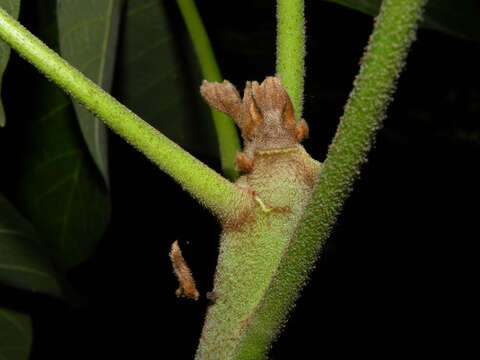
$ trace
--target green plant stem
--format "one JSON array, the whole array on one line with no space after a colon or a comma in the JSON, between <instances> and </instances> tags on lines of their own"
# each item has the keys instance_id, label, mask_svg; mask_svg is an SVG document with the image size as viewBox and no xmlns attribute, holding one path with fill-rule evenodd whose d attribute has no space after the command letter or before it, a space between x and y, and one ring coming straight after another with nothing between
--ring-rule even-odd
<instances>
[{"instance_id":1,"label":"green plant stem","mask_svg":"<svg viewBox=\"0 0 480 360\"><path fill-rule=\"evenodd\" d=\"M115 132L136 148L178 182L196 198L216 215L221 218L230 217L241 211L248 202L249 197L232 183L227 180L182 149L132 112L70 65L56 53L28 31L0 7L0 37L16 51L50 79L56 83L100 118Z\"/></svg>"},{"instance_id":2,"label":"green plant stem","mask_svg":"<svg viewBox=\"0 0 480 360\"><path fill-rule=\"evenodd\" d=\"M10 56L10 50L9 46L3 43L0 43L0 90L2 85L2 78ZM19 14L20 8L20 0L7 1L5 0L0 0L0 7L3 6L8 13L17 20ZM6 126L6 119L3 104L0 95L0 128Z\"/></svg>"},{"instance_id":3,"label":"green plant stem","mask_svg":"<svg viewBox=\"0 0 480 360\"><path fill-rule=\"evenodd\" d=\"M251 323L242 336L237 355L238 359L259 359L263 357L285 320L287 315L305 282L318 256L320 249L328 237L345 200L351 191L353 181L357 176L371 146L377 129L381 126L387 106L390 102L399 76L411 44L415 38L417 26L426 2L425 0L384 0L361 65L360 71L355 81L355 85L346 106L335 137L329 149L328 155L318 179L311 198L300 221L295 235L287 248L263 299L250 319Z\"/></svg>"},{"instance_id":4,"label":"green plant stem","mask_svg":"<svg viewBox=\"0 0 480 360\"><path fill-rule=\"evenodd\" d=\"M404 66L409 49L416 36L416 31L427 0L384 0L375 22L375 26L365 53L361 60L361 68L354 82L354 88L351 92L338 128L329 150L318 184L313 195L312 202L307 210L313 210L330 215L321 220L322 229L329 229L335 221L335 217L351 190L353 182L360 170L372 145L376 131L380 128L385 117L387 107L392 100L397 81Z\"/></svg>"},{"instance_id":5,"label":"green plant stem","mask_svg":"<svg viewBox=\"0 0 480 360\"><path fill-rule=\"evenodd\" d=\"M221 82L223 79L215 58L213 50L207 34L195 4L193 0L176 0L190 35L195 49L204 78L209 81ZM233 121L226 115L212 108L211 110L217 135L219 146L219 150L223 172L229 179L234 180L238 177L238 172L234 165L234 158L237 151L240 151L240 143L237 131Z\"/></svg>"},{"instance_id":6,"label":"green plant stem","mask_svg":"<svg viewBox=\"0 0 480 360\"><path fill-rule=\"evenodd\" d=\"M276 72L282 77L282 82L292 101L295 111L297 122L301 119L303 111L303 98L304 78L305 72L304 68L305 48L305 31L304 4L304 0L277 0L277 55Z\"/></svg>"}]
</instances>

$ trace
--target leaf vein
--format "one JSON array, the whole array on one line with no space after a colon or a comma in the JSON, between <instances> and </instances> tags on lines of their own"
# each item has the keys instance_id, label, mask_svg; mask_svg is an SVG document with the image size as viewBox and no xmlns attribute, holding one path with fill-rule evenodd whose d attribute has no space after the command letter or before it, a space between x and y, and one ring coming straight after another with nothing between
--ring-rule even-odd
<instances>
[{"instance_id":1,"label":"leaf vein","mask_svg":"<svg viewBox=\"0 0 480 360\"><path fill-rule=\"evenodd\" d=\"M60 247L65 250L65 242L70 213L72 208L73 200L77 185L78 185L81 162L81 158L77 162L77 166L75 172L72 176L73 180L72 188L68 201L65 211L65 214L63 218L63 224L62 231L60 237Z\"/></svg>"},{"instance_id":2,"label":"leaf vein","mask_svg":"<svg viewBox=\"0 0 480 360\"><path fill-rule=\"evenodd\" d=\"M74 33L76 31L82 28L82 27L86 27L87 25L91 25L101 21L105 20L105 16L100 16L102 17L99 17L80 22L69 30L67 32L63 33L60 39L61 43L63 43L67 37Z\"/></svg>"},{"instance_id":3,"label":"leaf vein","mask_svg":"<svg viewBox=\"0 0 480 360\"><path fill-rule=\"evenodd\" d=\"M130 17L135 16L139 13L148 9L154 6L157 1L149 1L151 2L147 2L147 3L137 7L130 10L126 13L126 16Z\"/></svg>"},{"instance_id":4,"label":"leaf vein","mask_svg":"<svg viewBox=\"0 0 480 360\"><path fill-rule=\"evenodd\" d=\"M33 269L27 268L22 266L14 265L6 265L0 264L0 270L4 270L15 271L30 273L43 277L50 279L52 279L52 277L46 273Z\"/></svg>"},{"instance_id":5,"label":"leaf vein","mask_svg":"<svg viewBox=\"0 0 480 360\"><path fill-rule=\"evenodd\" d=\"M67 183L73 178L74 178L75 174L73 174L65 177L61 180L56 183L51 187L44 192L37 196L38 197L34 199L34 203L37 204L38 204L39 201L53 192L58 188L63 185Z\"/></svg>"}]
</instances>

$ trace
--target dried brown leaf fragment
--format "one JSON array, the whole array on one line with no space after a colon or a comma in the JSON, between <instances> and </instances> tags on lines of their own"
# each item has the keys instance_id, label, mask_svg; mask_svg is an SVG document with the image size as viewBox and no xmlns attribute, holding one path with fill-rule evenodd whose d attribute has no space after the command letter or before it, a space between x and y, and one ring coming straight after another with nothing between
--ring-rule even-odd
<instances>
[{"instance_id":1,"label":"dried brown leaf fragment","mask_svg":"<svg viewBox=\"0 0 480 360\"><path fill-rule=\"evenodd\" d=\"M172 242L171 250L169 254L173 267L176 276L179 282L179 287L176 291L176 295L179 297L186 297L198 300L200 295L196 287L195 282L192 275L190 270L183 257L179 246L178 241Z\"/></svg>"}]
</instances>

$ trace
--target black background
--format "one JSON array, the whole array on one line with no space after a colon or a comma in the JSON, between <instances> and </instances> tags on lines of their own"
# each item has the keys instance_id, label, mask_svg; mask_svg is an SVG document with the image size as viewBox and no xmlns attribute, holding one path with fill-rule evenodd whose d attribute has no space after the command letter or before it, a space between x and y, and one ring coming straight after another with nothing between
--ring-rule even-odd
<instances>
[{"instance_id":1,"label":"black background","mask_svg":"<svg viewBox=\"0 0 480 360\"><path fill-rule=\"evenodd\" d=\"M480 132L479 44L428 30L420 30L383 128L327 245L285 328L270 352L271 359L402 359L414 357L432 358L440 356L462 359L477 357L480 320L478 285L480 245L478 228ZM68 277L82 299L74 306L43 296L35 296L2 288L2 292L32 312L34 321L33 359L193 358L207 304L203 296L198 302L175 298L176 283L168 257L169 245L177 238L203 295L211 289L217 254L219 227L214 218L173 181L117 136L110 134L110 149L112 216L111 224L94 257L71 272ZM309 122L311 138L304 144L313 157L323 160L340 117L373 23L371 17L322 1L306 1L307 49L304 118ZM240 88L249 80L261 80L275 71L275 14L273 1L216 1L197 1L224 76ZM184 24L174 3L169 1L168 11L174 28L181 30ZM195 154L203 161L218 170L218 159ZM21 15L28 22L29 14ZM14 62L23 62L14 56Z\"/></svg>"}]
</instances>

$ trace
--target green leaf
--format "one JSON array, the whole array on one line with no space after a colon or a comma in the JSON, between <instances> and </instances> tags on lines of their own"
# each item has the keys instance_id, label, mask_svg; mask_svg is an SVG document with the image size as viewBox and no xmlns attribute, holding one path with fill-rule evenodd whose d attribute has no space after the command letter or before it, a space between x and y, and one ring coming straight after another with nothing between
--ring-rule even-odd
<instances>
[{"instance_id":1,"label":"green leaf","mask_svg":"<svg viewBox=\"0 0 480 360\"><path fill-rule=\"evenodd\" d=\"M480 2L477 0L428 0L423 22L420 26L433 29L464 38L480 41L480 26L478 26L478 20L480 16ZM382 0L327 0L362 12L371 15L375 16L378 12Z\"/></svg>"},{"instance_id":2,"label":"green leaf","mask_svg":"<svg viewBox=\"0 0 480 360\"><path fill-rule=\"evenodd\" d=\"M30 351L32 343L32 323L29 315L28 315L4 308L5 307L0 307L0 359L5 360L27 360L30 355Z\"/></svg>"},{"instance_id":3,"label":"green leaf","mask_svg":"<svg viewBox=\"0 0 480 360\"><path fill-rule=\"evenodd\" d=\"M480 27L477 22L480 16L480 2L477 0L428 0L427 5L425 20L422 26L444 32L456 36L470 39L480 41Z\"/></svg>"},{"instance_id":4,"label":"green leaf","mask_svg":"<svg viewBox=\"0 0 480 360\"><path fill-rule=\"evenodd\" d=\"M176 8L168 8L163 0L129 0L126 4L122 24L115 81L117 98L148 122L174 141L186 148L208 154L218 155L216 138L208 106L200 99L199 88L202 79L190 39L181 21L169 23L170 16L179 15L173 12ZM173 23L182 24L178 28L172 29Z\"/></svg>"},{"instance_id":5,"label":"green leaf","mask_svg":"<svg viewBox=\"0 0 480 360\"><path fill-rule=\"evenodd\" d=\"M0 40L0 89L1 91L2 80L3 74L7 65L9 59L10 53L10 47L2 40ZM0 0L0 6L10 14L13 18L18 18L20 7L20 0ZM0 127L5 126L6 120L5 114L3 106L1 99L0 100Z\"/></svg>"},{"instance_id":6,"label":"green leaf","mask_svg":"<svg viewBox=\"0 0 480 360\"><path fill-rule=\"evenodd\" d=\"M76 0L58 0L57 14L59 34L60 52L63 57L94 82L107 91L111 90L119 26L121 4L121 0L98 0L94 1ZM107 133L105 125L85 108L74 100L74 105L82 133L91 155L108 185Z\"/></svg>"},{"instance_id":7,"label":"green leaf","mask_svg":"<svg viewBox=\"0 0 480 360\"><path fill-rule=\"evenodd\" d=\"M4 197L0 193L0 282L17 288L59 296L61 292L57 282L55 272L51 264L45 254L41 251L36 234L33 228Z\"/></svg>"},{"instance_id":8,"label":"green leaf","mask_svg":"<svg viewBox=\"0 0 480 360\"><path fill-rule=\"evenodd\" d=\"M21 197L18 203L25 215L29 218L58 265L68 269L84 261L91 255L107 226L109 218L110 204L108 193L104 182L90 156L83 140L70 99L62 90L42 77L35 74L32 78L33 83L30 94L30 112L22 140L23 152L20 165L18 191ZM50 18L43 21L43 30L51 47L56 48L57 28L55 21L55 8L50 6L56 2L52 0L36 4L38 12L42 11Z\"/></svg>"},{"instance_id":9,"label":"green leaf","mask_svg":"<svg viewBox=\"0 0 480 360\"><path fill-rule=\"evenodd\" d=\"M32 122L25 139L30 145L24 166L21 184L26 212L52 252L58 263L68 268L76 265L87 259L92 252L107 226L109 215L109 200L106 188L83 143L76 124L75 115L70 100L60 89L49 83L43 82L39 89L38 99L42 102L37 105L42 108Z\"/></svg>"}]
</instances>

